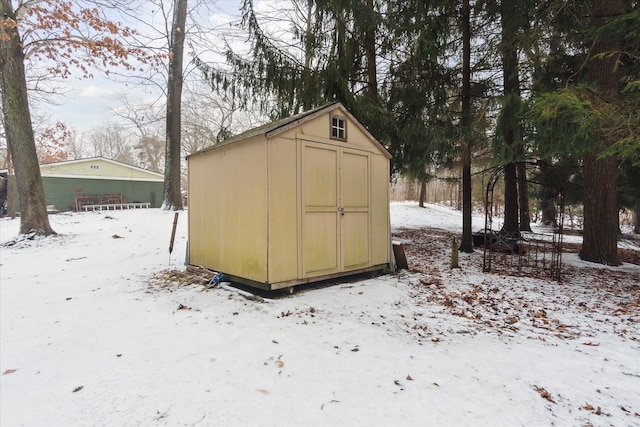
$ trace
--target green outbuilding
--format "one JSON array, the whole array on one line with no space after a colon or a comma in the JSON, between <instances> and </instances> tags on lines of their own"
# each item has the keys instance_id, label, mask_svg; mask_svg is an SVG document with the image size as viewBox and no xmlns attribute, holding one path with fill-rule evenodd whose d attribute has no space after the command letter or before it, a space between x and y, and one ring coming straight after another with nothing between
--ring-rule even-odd
<instances>
[{"instance_id":1,"label":"green outbuilding","mask_svg":"<svg viewBox=\"0 0 640 427\"><path fill-rule=\"evenodd\" d=\"M96 196L96 201L99 197L116 195L128 204L154 208L160 207L163 199L164 183L164 178L162 174L102 157L95 157L83 159L65 161L40 165L46 203L50 210L61 211L79 210L79 200L86 199ZM19 203L16 196L16 209L19 210Z\"/></svg>"}]
</instances>

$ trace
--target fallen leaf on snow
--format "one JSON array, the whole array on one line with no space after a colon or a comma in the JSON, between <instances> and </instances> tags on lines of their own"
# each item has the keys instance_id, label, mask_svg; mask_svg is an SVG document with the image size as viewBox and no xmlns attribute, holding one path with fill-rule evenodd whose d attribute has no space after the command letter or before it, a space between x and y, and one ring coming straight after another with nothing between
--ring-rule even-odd
<instances>
[{"instance_id":1,"label":"fallen leaf on snow","mask_svg":"<svg viewBox=\"0 0 640 427\"><path fill-rule=\"evenodd\" d=\"M265 395L266 395L270 394L268 390L264 389L258 389L257 391L262 394Z\"/></svg>"},{"instance_id":2,"label":"fallen leaf on snow","mask_svg":"<svg viewBox=\"0 0 640 427\"><path fill-rule=\"evenodd\" d=\"M411 381L413 381L413 377L412 379L411 375L407 375L406 380Z\"/></svg>"},{"instance_id":3,"label":"fallen leaf on snow","mask_svg":"<svg viewBox=\"0 0 640 427\"><path fill-rule=\"evenodd\" d=\"M281 361L281 360L277 360L276 359L275 364L278 368L283 368L284 366L284 362Z\"/></svg>"},{"instance_id":4,"label":"fallen leaf on snow","mask_svg":"<svg viewBox=\"0 0 640 427\"><path fill-rule=\"evenodd\" d=\"M591 405L589 403L585 403L585 405L579 409L583 409L585 410L592 411L596 409Z\"/></svg>"},{"instance_id":5,"label":"fallen leaf on snow","mask_svg":"<svg viewBox=\"0 0 640 427\"><path fill-rule=\"evenodd\" d=\"M79 386L75 388L72 392L75 393L83 389L84 386Z\"/></svg>"},{"instance_id":6,"label":"fallen leaf on snow","mask_svg":"<svg viewBox=\"0 0 640 427\"><path fill-rule=\"evenodd\" d=\"M601 344L597 343L589 342L584 342L586 343L582 343L582 345L589 346L598 346Z\"/></svg>"},{"instance_id":7,"label":"fallen leaf on snow","mask_svg":"<svg viewBox=\"0 0 640 427\"><path fill-rule=\"evenodd\" d=\"M542 387L538 387L537 385L533 385L534 389L540 394L540 396L549 401L553 403L555 403L551 394L551 393Z\"/></svg>"},{"instance_id":8,"label":"fallen leaf on snow","mask_svg":"<svg viewBox=\"0 0 640 427\"><path fill-rule=\"evenodd\" d=\"M11 374L17 371L17 369L9 369L5 370L2 374L3 375Z\"/></svg>"}]
</instances>

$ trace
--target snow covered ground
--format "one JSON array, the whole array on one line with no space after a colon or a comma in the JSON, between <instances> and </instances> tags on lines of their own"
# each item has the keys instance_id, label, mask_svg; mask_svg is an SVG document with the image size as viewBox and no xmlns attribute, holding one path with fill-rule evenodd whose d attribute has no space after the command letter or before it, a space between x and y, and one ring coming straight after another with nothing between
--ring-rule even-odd
<instances>
[{"instance_id":1,"label":"snow covered ground","mask_svg":"<svg viewBox=\"0 0 640 427\"><path fill-rule=\"evenodd\" d=\"M168 425L269 426L425 426L640 425L640 265L626 264L619 268L600 267L580 261L575 254L565 254L567 280L558 283L544 279L482 273L482 253L460 254L461 269L450 270L448 250L429 236L461 231L460 213L435 205L422 209L409 202L391 204L393 233L406 241L412 270L370 279L307 290L279 298L247 298L248 294L228 285L210 289L181 281L186 243L186 212L181 213L173 253L168 252L173 213L156 210L134 210L50 215L50 221L60 236L9 243L18 233L18 220L0 219L0 426ZM437 231L419 234L426 227ZM483 228L479 219L473 229Z\"/></svg>"}]
</instances>

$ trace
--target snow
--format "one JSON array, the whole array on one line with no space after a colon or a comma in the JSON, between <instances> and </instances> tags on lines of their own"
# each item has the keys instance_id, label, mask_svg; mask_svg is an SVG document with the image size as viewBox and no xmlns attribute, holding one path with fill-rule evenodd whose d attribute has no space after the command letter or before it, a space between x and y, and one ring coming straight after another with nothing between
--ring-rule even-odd
<instances>
[{"instance_id":1,"label":"snow","mask_svg":"<svg viewBox=\"0 0 640 427\"><path fill-rule=\"evenodd\" d=\"M482 273L482 253L460 254L461 269L449 270L446 251L425 262L427 267L379 277L314 288L275 298L247 298L248 293L226 284L208 289L200 284L172 283L168 270L184 271L187 211L180 214L173 253L167 252L174 213L155 209L54 214L49 219L60 236L11 242L18 234L19 220L0 219L0 426L145 425L287 426L540 425L640 425L640 287L640 265L626 264L616 269L582 262L574 254L564 254L568 279L560 283L538 278ZM459 234L461 227L460 213L433 204L422 210L414 202L391 203L393 231L429 227ZM483 218L474 218L474 229L483 228Z\"/></svg>"}]
</instances>

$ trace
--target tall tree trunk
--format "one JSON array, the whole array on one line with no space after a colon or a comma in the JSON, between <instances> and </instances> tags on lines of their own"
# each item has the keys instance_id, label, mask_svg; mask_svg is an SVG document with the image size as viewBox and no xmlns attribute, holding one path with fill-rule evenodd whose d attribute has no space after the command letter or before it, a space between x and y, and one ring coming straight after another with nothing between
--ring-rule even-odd
<instances>
[{"instance_id":1,"label":"tall tree trunk","mask_svg":"<svg viewBox=\"0 0 640 427\"><path fill-rule=\"evenodd\" d=\"M307 4L306 24L304 40L304 53L305 57L304 62L304 66L302 74L302 78L304 86L302 105L303 111L307 111L311 109L313 105L312 100L316 96L314 86L311 82L311 70L313 55L313 39L314 35L312 30L313 8L313 2L309 0Z\"/></svg>"},{"instance_id":2,"label":"tall tree trunk","mask_svg":"<svg viewBox=\"0 0 640 427\"><path fill-rule=\"evenodd\" d=\"M15 25L16 19L11 0L0 0L0 17L3 21L0 27L0 72L2 103L7 144L14 167L18 196L20 204L20 233L24 234L33 231L45 235L55 234L50 225L47 213L44 190L41 177L29 107L24 65L24 54L18 29Z\"/></svg>"},{"instance_id":3,"label":"tall tree trunk","mask_svg":"<svg viewBox=\"0 0 640 427\"><path fill-rule=\"evenodd\" d=\"M15 193L15 185L13 181L14 180L13 163L11 159L10 149L7 154L7 164L8 168L7 181L8 189L7 187L8 207L8 212L11 218L11 219L15 219L17 215L16 216Z\"/></svg>"},{"instance_id":4,"label":"tall tree trunk","mask_svg":"<svg viewBox=\"0 0 640 427\"><path fill-rule=\"evenodd\" d=\"M546 225L557 226L557 215L555 203L557 189L553 182L553 177L550 176L550 165L546 162L540 161L540 178L541 183L540 208L542 212L541 222Z\"/></svg>"},{"instance_id":5,"label":"tall tree trunk","mask_svg":"<svg viewBox=\"0 0 640 427\"><path fill-rule=\"evenodd\" d=\"M419 199L419 207L425 208L426 190L426 181L422 181L421 183Z\"/></svg>"},{"instance_id":6,"label":"tall tree trunk","mask_svg":"<svg viewBox=\"0 0 640 427\"><path fill-rule=\"evenodd\" d=\"M507 156L504 172L505 196L504 194L505 213L502 231L511 235L519 235L518 199L516 161L516 146L519 142L519 137L517 113L519 108L520 96L517 47L515 43L517 30L519 21L516 17L518 10L512 3L505 0L501 0L501 45L503 68L503 88L504 92L501 116L501 130L504 143L506 147L505 152Z\"/></svg>"},{"instance_id":7,"label":"tall tree trunk","mask_svg":"<svg viewBox=\"0 0 640 427\"><path fill-rule=\"evenodd\" d=\"M172 210L183 210L181 190L181 100L183 80L183 60L186 18L187 10L187 0L174 0L174 7L170 45L170 52L168 76L168 84L166 122L166 140L164 197L163 209Z\"/></svg>"},{"instance_id":8,"label":"tall tree trunk","mask_svg":"<svg viewBox=\"0 0 640 427\"><path fill-rule=\"evenodd\" d=\"M470 4L469 0L462 0L461 16L463 55L462 86L461 97L461 125L463 134L462 175L462 216L463 228L461 241L459 251L468 253L473 252L472 219L471 150L472 150L471 121L472 114L471 109L471 68L470 64L471 44L470 19Z\"/></svg>"},{"instance_id":9,"label":"tall tree trunk","mask_svg":"<svg viewBox=\"0 0 640 427\"><path fill-rule=\"evenodd\" d=\"M620 265L617 250L617 238L619 227L619 211L617 193L617 180L618 168L616 156L599 157L600 154L614 143L615 139L603 132L602 138L584 157L584 213L583 244L579 255L582 260L612 265ZM619 37L612 39L605 39L601 36L594 44L588 66L588 79L597 86L600 95L607 102L615 103L619 96L619 73L617 65L618 54L621 50L622 43ZM594 29L602 26L607 18L619 16L625 12L625 0L591 0L591 24Z\"/></svg>"},{"instance_id":10,"label":"tall tree trunk","mask_svg":"<svg viewBox=\"0 0 640 427\"><path fill-rule=\"evenodd\" d=\"M504 183L505 187L504 194L504 204L505 208L504 215L504 221L502 229L503 232L512 236L519 236L518 209L517 176L515 163L508 163L504 169Z\"/></svg>"},{"instance_id":11,"label":"tall tree trunk","mask_svg":"<svg viewBox=\"0 0 640 427\"><path fill-rule=\"evenodd\" d=\"M519 162L517 166L517 181L518 187L519 209L519 227L520 231L531 231L531 222L528 189L528 182L525 163Z\"/></svg>"},{"instance_id":12,"label":"tall tree trunk","mask_svg":"<svg viewBox=\"0 0 640 427\"><path fill-rule=\"evenodd\" d=\"M374 0L367 0L367 7L370 12L371 16L367 21L364 37L367 65L367 79L368 77L367 93L371 101L377 104L379 100L378 98L378 94L376 52L376 23L373 17L375 15L374 4Z\"/></svg>"}]
</instances>

